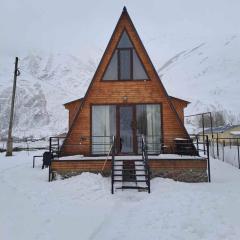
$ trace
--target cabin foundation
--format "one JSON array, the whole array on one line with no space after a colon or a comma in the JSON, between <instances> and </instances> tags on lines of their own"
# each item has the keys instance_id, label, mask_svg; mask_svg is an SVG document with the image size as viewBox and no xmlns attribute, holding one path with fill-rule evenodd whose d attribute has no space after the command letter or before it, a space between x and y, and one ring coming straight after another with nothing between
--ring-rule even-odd
<instances>
[{"instance_id":1,"label":"cabin foundation","mask_svg":"<svg viewBox=\"0 0 240 240\"><path fill-rule=\"evenodd\" d=\"M208 182L207 165L207 159L199 157L189 156L179 156L179 159L173 159L169 158L163 159L153 159L149 158L149 165L151 174L151 178L160 177L165 178L169 178L177 181L184 182ZM107 163L104 159L88 160L83 160L53 160L51 166L51 170L54 174L53 178L57 178L55 177L59 174L62 178L66 178L78 175L84 172L89 172L99 174L101 174L105 177L109 177L111 174L111 160L107 160ZM103 169L104 163L105 165L104 169Z\"/></svg>"}]
</instances>

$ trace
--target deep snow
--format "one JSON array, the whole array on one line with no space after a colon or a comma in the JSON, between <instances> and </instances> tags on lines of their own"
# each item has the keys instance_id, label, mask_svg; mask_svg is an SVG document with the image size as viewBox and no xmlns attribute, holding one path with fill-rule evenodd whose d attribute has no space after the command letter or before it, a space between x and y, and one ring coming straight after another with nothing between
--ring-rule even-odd
<instances>
[{"instance_id":1,"label":"deep snow","mask_svg":"<svg viewBox=\"0 0 240 240\"><path fill-rule=\"evenodd\" d=\"M156 178L151 181L152 187L152 193L129 191L118 191L115 195L110 195L110 179L94 174L87 173L64 180L59 180L48 183L47 179L48 169L41 170L39 162L36 168L32 170L32 155L37 155L42 152L17 152L14 157L6 158L4 154L0 154L0 239L9 240L22 239L27 240L84 239L116 239L153 239L181 239L185 240L208 239L215 240L226 239L233 240L240 239L239 219L240 215L240 171L233 167L218 160L211 160L212 176L212 183L203 183L193 184L176 182L168 179Z\"/></svg>"}]
</instances>

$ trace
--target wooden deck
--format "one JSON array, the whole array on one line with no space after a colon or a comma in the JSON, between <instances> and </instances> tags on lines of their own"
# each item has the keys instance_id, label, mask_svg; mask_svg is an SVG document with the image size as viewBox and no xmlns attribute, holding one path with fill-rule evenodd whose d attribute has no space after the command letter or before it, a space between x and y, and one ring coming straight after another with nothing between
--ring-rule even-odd
<instances>
[{"instance_id":1,"label":"wooden deck","mask_svg":"<svg viewBox=\"0 0 240 240\"><path fill-rule=\"evenodd\" d=\"M163 154L156 156L149 156L149 166L153 177L159 176L172 178L180 181L195 182L203 181L203 180L199 180L199 175L204 175L205 182L207 179L207 160L205 157L189 156L183 156L172 154ZM73 156L69 156L53 160L51 164L51 171L60 175L65 176L77 175L83 172L87 172L100 173L105 176L109 176L111 172L111 156L107 161L103 170L104 163L106 160L106 156L94 157ZM116 156L114 160L130 161L128 160L136 161L142 158L140 156ZM189 178L189 173L192 176ZM196 174L196 180L194 179ZM186 178L185 175L188 175ZM191 179L188 181L187 179Z\"/></svg>"}]
</instances>

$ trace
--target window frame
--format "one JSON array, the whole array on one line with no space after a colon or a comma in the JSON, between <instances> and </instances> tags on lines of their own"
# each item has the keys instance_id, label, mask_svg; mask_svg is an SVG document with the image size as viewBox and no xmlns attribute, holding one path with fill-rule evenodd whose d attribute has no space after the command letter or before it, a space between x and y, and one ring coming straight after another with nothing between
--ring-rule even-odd
<instances>
[{"instance_id":1,"label":"window frame","mask_svg":"<svg viewBox=\"0 0 240 240\"><path fill-rule=\"evenodd\" d=\"M133 106L133 110L134 132L133 131L134 136L133 145L134 143L133 149L135 154L139 155L138 148L137 137L138 135L136 131L137 125L137 106L140 105L160 105L160 132L162 143L164 143L165 142L164 127L165 126L163 120L163 103L161 102L141 102L135 103L129 102L131 103L125 103L114 102L110 103L91 103L90 106L90 153L89 151L90 156L100 156L100 154L93 154L92 151L92 138L93 134L92 127L92 110L93 106L106 106L106 105L110 106L114 105L116 108L115 112L116 116L115 120L115 134L116 138L117 154L119 154L119 141L120 131L119 127L120 122L119 115L119 107L122 106Z\"/></svg>"},{"instance_id":2,"label":"window frame","mask_svg":"<svg viewBox=\"0 0 240 240\"><path fill-rule=\"evenodd\" d=\"M118 65L118 80L114 80L117 81L128 81L133 80L133 48L117 48L116 51L117 49ZM130 71L130 75L129 73L130 78L127 79L123 79L121 75L122 66L121 65L121 52L125 52L123 51L129 52L130 58L130 65L129 69Z\"/></svg>"},{"instance_id":3,"label":"window frame","mask_svg":"<svg viewBox=\"0 0 240 240\"><path fill-rule=\"evenodd\" d=\"M124 28L116 45L116 47L113 51L111 55L110 60L107 65L103 73L100 81L103 82L109 82L128 81L132 82L132 81L136 82L141 81L149 81L151 80L141 59L139 56L138 52L137 52L131 39L130 38L128 33L126 29ZM121 51L122 50L130 50L130 79L120 79L120 55L119 51ZM141 64L147 76L147 78L145 79L133 79L133 50L135 50L135 52L140 61ZM117 78L119 79L108 79L110 80L103 79L106 72L108 68L115 51L117 51L117 62L118 60L117 67L118 67L117 72ZM122 48L124 47L118 47L118 45L124 32L128 35L129 39L132 44L132 47Z\"/></svg>"}]
</instances>

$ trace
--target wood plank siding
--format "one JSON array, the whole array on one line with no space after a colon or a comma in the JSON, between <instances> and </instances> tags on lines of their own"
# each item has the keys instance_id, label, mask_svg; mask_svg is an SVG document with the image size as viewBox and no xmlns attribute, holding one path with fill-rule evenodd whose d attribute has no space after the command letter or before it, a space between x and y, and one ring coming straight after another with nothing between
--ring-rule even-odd
<instances>
[{"instance_id":1,"label":"wood plank siding","mask_svg":"<svg viewBox=\"0 0 240 240\"><path fill-rule=\"evenodd\" d=\"M64 103L65 108L69 111L69 129L71 125L72 125L75 114L76 115L78 108L79 108L82 101L82 99L79 99L72 101L65 104Z\"/></svg>"},{"instance_id":2,"label":"wood plank siding","mask_svg":"<svg viewBox=\"0 0 240 240\"><path fill-rule=\"evenodd\" d=\"M52 160L51 170L54 171L73 171L75 170L84 172L85 171L92 171L101 172L102 168L104 164L105 160L54 160L53 162ZM179 159L181 160L175 159L168 159L164 160L164 159L159 160L149 159L149 164L151 169L177 169L175 168L184 169L189 168L189 169L193 168L206 169L207 167L207 161L205 160L187 159ZM111 160L108 160L104 168L106 171L111 170Z\"/></svg>"},{"instance_id":3,"label":"wood plank siding","mask_svg":"<svg viewBox=\"0 0 240 240\"><path fill-rule=\"evenodd\" d=\"M167 93L142 43L130 18L126 12L123 12L119 20L112 36L98 67L86 94L83 100L75 101L64 106L69 109L69 124L70 128L66 139L62 148L62 155L86 154L90 154L91 151L90 146L78 146L80 136L91 136L91 106L94 104L128 104L159 103L162 107L162 130L164 143L169 146L173 147L175 138L189 138L188 134L183 124L184 116L183 110L187 103L186 101L182 101L175 98L170 98ZM102 77L116 47L123 31L127 32L142 63L150 80L134 80L122 81L118 80L112 81L107 80L103 81ZM70 144L76 144L74 146Z\"/></svg>"}]
</instances>

